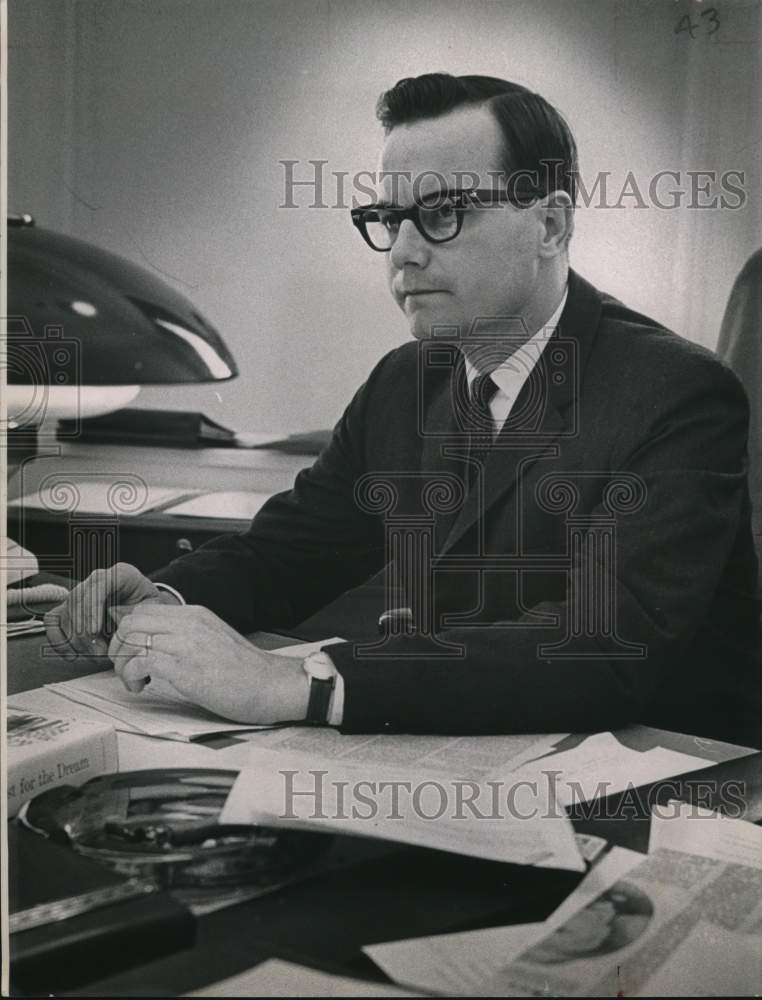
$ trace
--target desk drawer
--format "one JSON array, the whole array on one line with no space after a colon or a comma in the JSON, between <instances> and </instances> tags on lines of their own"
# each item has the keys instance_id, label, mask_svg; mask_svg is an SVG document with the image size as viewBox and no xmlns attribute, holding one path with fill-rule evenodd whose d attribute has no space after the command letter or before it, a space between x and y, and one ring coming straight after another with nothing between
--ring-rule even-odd
<instances>
[{"instance_id":1,"label":"desk drawer","mask_svg":"<svg viewBox=\"0 0 762 1000\"><path fill-rule=\"evenodd\" d=\"M133 517L99 517L95 515L58 515L34 509L23 511L8 507L8 534L36 555L41 571L61 574L73 579L82 579L95 569L107 567L118 561L131 563L145 573L161 568L173 559L221 534L246 530L249 521L228 519L182 518L160 513L150 513Z\"/></svg>"}]
</instances>

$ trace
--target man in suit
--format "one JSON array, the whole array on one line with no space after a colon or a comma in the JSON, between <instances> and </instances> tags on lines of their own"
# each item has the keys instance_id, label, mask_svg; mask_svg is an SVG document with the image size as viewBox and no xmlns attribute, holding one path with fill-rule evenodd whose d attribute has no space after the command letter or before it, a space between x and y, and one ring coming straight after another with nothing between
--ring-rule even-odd
<instances>
[{"instance_id":1,"label":"man in suit","mask_svg":"<svg viewBox=\"0 0 762 1000\"><path fill-rule=\"evenodd\" d=\"M479 733L609 729L633 721L735 740L750 740L757 724L753 696L759 684L754 649L759 623L746 468L747 402L737 379L712 356L593 288L569 268L577 153L567 124L542 97L500 79L433 74L399 83L378 102L385 133L378 203L353 210L353 221L368 244L385 255L390 287L415 340L383 358L349 404L325 450L289 491L270 500L244 534L219 538L147 579L126 565L92 574L49 619L49 637L72 655L89 649L108 653L128 688L140 691L147 676L162 677L191 699L233 720L260 722L306 719L355 731ZM331 646L303 661L256 651L240 634L263 628L288 631L338 596L383 570L392 565L379 611L397 603L410 609L386 634ZM128 609L109 644L101 631L104 605Z\"/></svg>"}]
</instances>

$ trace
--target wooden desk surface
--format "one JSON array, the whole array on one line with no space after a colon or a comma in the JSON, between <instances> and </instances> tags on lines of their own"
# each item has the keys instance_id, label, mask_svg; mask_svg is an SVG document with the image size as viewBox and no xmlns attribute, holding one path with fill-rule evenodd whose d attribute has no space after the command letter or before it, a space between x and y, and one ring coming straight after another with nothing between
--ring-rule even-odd
<instances>
[{"instance_id":1,"label":"wooden desk surface","mask_svg":"<svg viewBox=\"0 0 762 1000\"><path fill-rule=\"evenodd\" d=\"M119 560L134 563L146 574L218 535L246 530L250 519L227 516L224 507L216 517L173 516L160 509L117 511L108 515L80 513L71 508L78 488L98 481L121 487L117 495L131 504L145 503L151 489L169 488L187 494L194 492L235 492L272 494L290 489L299 470L312 464L314 457L251 449L186 449L63 443L43 449L41 454L23 464L8 485L8 500L37 495L42 487L53 492L54 510L33 506L8 505L9 533L21 544L37 554L42 569L80 579L96 568ZM172 506L172 500L161 506Z\"/></svg>"},{"instance_id":2,"label":"wooden desk surface","mask_svg":"<svg viewBox=\"0 0 762 1000\"><path fill-rule=\"evenodd\" d=\"M290 488L298 471L313 464L314 457L307 455L290 455L271 450L220 448L191 449L132 446L112 446L61 442L42 449L41 453L22 465L8 485L8 499L34 492L47 477L88 476L105 478L127 474L138 474L151 486L172 486L206 490L270 490L274 492Z\"/></svg>"}]
</instances>

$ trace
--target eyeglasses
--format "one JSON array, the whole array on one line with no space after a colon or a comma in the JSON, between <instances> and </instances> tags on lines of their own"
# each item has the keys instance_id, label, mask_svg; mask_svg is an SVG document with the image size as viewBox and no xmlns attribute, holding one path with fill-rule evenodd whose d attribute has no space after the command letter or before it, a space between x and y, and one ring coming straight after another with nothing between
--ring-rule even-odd
<instances>
[{"instance_id":1,"label":"eyeglasses","mask_svg":"<svg viewBox=\"0 0 762 1000\"><path fill-rule=\"evenodd\" d=\"M440 192L407 209L396 208L378 204L351 209L352 221L368 245L378 252L389 252L396 241L402 222L406 219L410 219L420 234L429 242L436 244L445 243L457 237L462 228L465 214L469 208L493 207L512 200L506 192L482 189L478 190L460 190Z\"/></svg>"}]
</instances>

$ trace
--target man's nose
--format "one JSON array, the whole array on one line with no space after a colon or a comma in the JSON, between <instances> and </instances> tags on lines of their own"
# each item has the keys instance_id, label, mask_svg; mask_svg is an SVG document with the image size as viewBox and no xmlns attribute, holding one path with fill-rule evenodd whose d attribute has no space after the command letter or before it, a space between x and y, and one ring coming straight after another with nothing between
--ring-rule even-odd
<instances>
[{"instance_id":1,"label":"man's nose","mask_svg":"<svg viewBox=\"0 0 762 1000\"><path fill-rule=\"evenodd\" d=\"M418 230L411 219L404 219L401 223L394 243L390 251L392 264L396 268L401 268L408 264L415 264L422 267L427 263L430 256L430 245Z\"/></svg>"}]
</instances>

